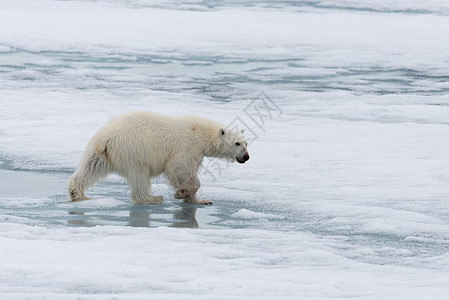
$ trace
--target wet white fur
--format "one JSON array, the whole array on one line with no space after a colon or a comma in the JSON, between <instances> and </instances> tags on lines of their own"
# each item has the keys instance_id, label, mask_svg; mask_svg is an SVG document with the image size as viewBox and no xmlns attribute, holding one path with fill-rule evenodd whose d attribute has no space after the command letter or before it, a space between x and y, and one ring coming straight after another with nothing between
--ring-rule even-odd
<instances>
[{"instance_id":1,"label":"wet white fur","mask_svg":"<svg viewBox=\"0 0 449 300\"><path fill-rule=\"evenodd\" d=\"M85 190L100 179L113 172L125 177L131 189L131 197L135 204L150 204L162 202L162 196L152 196L150 189L150 178L164 173L174 189L185 192L184 188L192 190L183 198L183 202L210 204L210 201L198 200L195 194L199 186L198 171L204 156L222 158L234 161L247 153L246 142L241 132L231 131L226 130L224 125L212 120L196 116L186 116L176 117L141 111L137 111L115 117L106 123L93 137L88 144L78 167L72 176L69 183L69 195L72 201L86 200ZM235 146L235 142L239 142L240 146Z\"/></svg>"}]
</instances>

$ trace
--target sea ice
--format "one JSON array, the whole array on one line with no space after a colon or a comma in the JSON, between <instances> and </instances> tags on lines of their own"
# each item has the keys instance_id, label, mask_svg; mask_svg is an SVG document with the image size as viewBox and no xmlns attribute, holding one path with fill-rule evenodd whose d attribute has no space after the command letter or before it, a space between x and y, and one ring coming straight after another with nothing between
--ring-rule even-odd
<instances>
[{"instance_id":1,"label":"sea ice","mask_svg":"<svg viewBox=\"0 0 449 300\"><path fill-rule=\"evenodd\" d=\"M449 292L449 183L448 133L449 93L449 7L447 1L319 1L157 1L23 1L3 0L0 5L0 259L0 294L7 299L326 299L344 298L369 299L446 299ZM198 196L214 201L212 208L178 204L164 178L154 179L154 192L165 197L162 206L133 207L126 182L116 175L106 178L86 192L93 200L77 203L68 202L66 184L91 136L111 117L131 110L147 110L174 115L197 114L229 124L239 123L251 138L251 160L244 166L206 159L200 175L202 185Z\"/></svg>"}]
</instances>

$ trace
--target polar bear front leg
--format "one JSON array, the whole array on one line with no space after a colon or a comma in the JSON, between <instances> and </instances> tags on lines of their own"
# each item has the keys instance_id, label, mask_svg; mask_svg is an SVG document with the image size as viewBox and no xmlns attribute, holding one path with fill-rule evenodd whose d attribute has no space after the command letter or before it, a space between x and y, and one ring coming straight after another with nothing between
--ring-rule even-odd
<instances>
[{"instance_id":1,"label":"polar bear front leg","mask_svg":"<svg viewBox=\"0 0 449 300\"><path fill-rule=\"evenodd\" d=\"M173 197L177 199L182 199L183 203L199 204L203 204L207 205L214 204L210 201L206 200L201 200L197 198L196 194L200 186L200 182L197 175L188 173L184 173L176 176L176 180L172 180L172 185L175 187L176 191Z\"/></svg>"},{"instance_id":2,"label":"polar bear front leg","mask_svg":"<svg viewBox=\"0 0 449 300\"><path fill-rule=\"evenodd\" d=\"M163 202L162 196L152 196L150 186L150 176L144 172L136 173L131 176L127 177L128 184L130 185L131 191L131 198L136 205L144 205L159 204Z\"/></svg>"},{"instance_id":3,"label":"polar bear front leg","mask_svg":"<svg viewBox=\"0 0 449 300\"><path fill-rule=\"evenodd\" d=\"M191 197L195 195L198 190L200 186L200 182L197 176L192 174L182 174L177 176L177 178L176 182L174 186L177 190L175 193L174 197L177 199L183 199Z\"/></svg>"}]
</instances>

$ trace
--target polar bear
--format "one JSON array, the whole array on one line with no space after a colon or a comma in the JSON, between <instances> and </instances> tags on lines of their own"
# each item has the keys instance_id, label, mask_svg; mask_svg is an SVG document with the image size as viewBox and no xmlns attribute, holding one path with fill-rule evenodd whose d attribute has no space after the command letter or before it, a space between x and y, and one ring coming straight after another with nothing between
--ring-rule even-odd
<instances>
[{"instance_id":1,"label":"polar bear","mask_svg":"<svg viewBox=\"0 0 449 300\"><path fill-rule=\"evenodd\" d=\"M89 142L78 167L71 177L69 184L69 194L71 201L78 201L90 199L84 195L85 190L100 179L113 172L118 174L126 179L131 189L130 196L134 203L140 205L156 204L162 202L162 196L152 196L150 189L150 178L164 174L176 191L174 197L186 203L207 204L212 204L211 200L199 200L196 195L200 182L197 174L204 157L216 157L243 164L249 159L247 143L243 135L243 130L229 130L223 124L206 118L195 116L182 116L176 117L142 111L136 111L112 118L97 132Z\"/></svg>"}]
</instances>

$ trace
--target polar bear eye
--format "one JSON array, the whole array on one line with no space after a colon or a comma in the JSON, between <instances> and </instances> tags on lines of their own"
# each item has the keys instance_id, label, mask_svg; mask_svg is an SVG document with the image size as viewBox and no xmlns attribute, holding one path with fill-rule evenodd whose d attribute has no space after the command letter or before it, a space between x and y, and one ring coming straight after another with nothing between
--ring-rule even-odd
<instances>
[{"instance_id":1,"label":"polar bear eye","mask_svg":"<svg viewBox=\"0 0 449 300\"><path fill-rule=\"evenodd\" d=\"M236 146L240 146L240 143L238 142L235 143Z\"/></svg>"}]
</instances>

